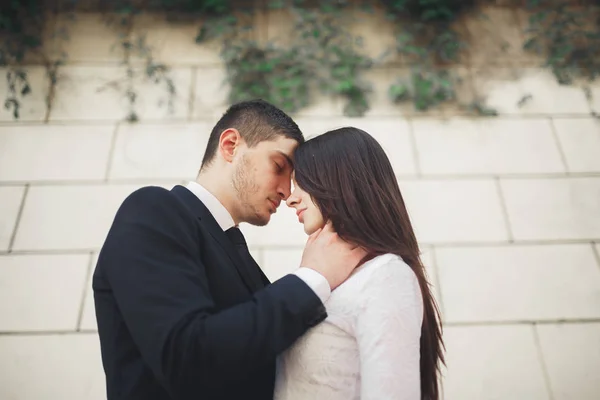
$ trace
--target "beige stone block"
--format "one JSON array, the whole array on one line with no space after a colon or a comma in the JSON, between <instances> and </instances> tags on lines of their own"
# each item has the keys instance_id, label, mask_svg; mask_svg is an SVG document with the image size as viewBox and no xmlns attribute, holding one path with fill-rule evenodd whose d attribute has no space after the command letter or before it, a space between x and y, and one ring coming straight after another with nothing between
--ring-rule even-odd
<instances>
[{"instance_id":1,"label":"beige stone block","mask_svg":"<svg viewBox=\"0 0 600 400\"><path fill-rule=\"evenodd\" d=\"M134 89L137 94L134 109L140 120L180 120L187 119L191 113L190 106L190 102L192 90L193 72L192 68L182 67L169 67L169 69L164 75L160 74L153 76L149 76L143 72L143 69L137 70L134 82Z\"/></svg>"},{"instance_id":2,"label":"beige stone block","mask_svg":"<svg viewBox=\"0 0 600 400\"><path fill-rule=\"evenodd\" d=\"M31 399L42 400L70 399L85 400L99 400L106 399L105 378L102 365L99 341L96 334L68 334L64 335L36 335L0 336L0 352L3 356L0 360L0 385L4 399L27 400Z\"/></svg>"},{"instance_id":3,"label":"beige stone block","mask_svg":"<svg viewBox=\"0 0 600 400\"><path fill-rule=\"evenodd\" d=\"M400 188L417 237L418 241L425 244L446 243L458 243L462 242L475 243L495 242L507 240L508 235L496 186L493 180L478 180L474 181L458 180L449 181L421 180L399 180Z\"/></svg>"},{"instance_id":4,"label":"beige stone block","mask_svg":"<svg viewBox=\"0 0 600 400\"><path fill-rule=\"evenodd\" d=\"M4 187L0 187L0 199L2 199L2 205L0 208L0 251L4 251L8 250L13 233L16 228L16 224L19 212L24 195L25 187L21 186L6 186Z\"/></svg>"},{"instance_id":5,"label":"beige stone block","mask_svg":"<svg viewBox=\"0 0 600 400\"><path fill-rule=\"evenodd\" d=\"M575 85L560 85L549 70L536 68L484 68L473 71L473 83L476 94L483 99L488 106L496 110L501 114L520 115L589 115L590 108L583 89Z\"/></svg>"},{"instance_id":6,"label":"beige stone block","mask_svg":"<svg viewBox=\"0 0 600 400\"><path fill-rule=\"evenodd\" d=\"M600 172L600 120L590 118L582 119L568 119L556 118L553 122L558 138L560 144L566 160L567 166L569 172Z\"/></svg>"},{"instance_id":7,"label":"beige stone block","mask_svg":"<svg viewBox=\"0 0 600 400\"><path fill-rule=\"evenodd\" d=\"M311 138L332 130L344 127L354 127L363 130L375 138L385 151L391 163L394 170L397 175L412 175L416 174L416 168L413 147L410 136L410 126L408 121L404 119L392 117L383 117L377 118L373 117L353 118L330 118L309 117L305 118L298 118L296 121L307 140Z\"/></svg>"},{"instance_id":8,"label":"beige stone block","mask_svg":"<svg viewBox=\"0 0 600 400\"><path fill-rule=\"evenodd\" d=\"M359 52L378 62L395 63L407 62L396 50L397 44L396 36L399 32L394 22L388 18L384 9L373 4L369 4L369 9L359 8L354 9L352 15L352 21L350 25L350 32L356 37L360 38L360 43Z\"/></svg>"},{"instance_id":9,"label":"beige stone block","mask_svg":"<svg viewBox=\"0 0 600 400\"><path fill-rule=\"evenodd\" d=\"M266 29L266 42L278 47L286 47L293 43L293 39L295 35L295 28L298 24L300 20L300 16L294 12L294 10L282 8L268 10L266 14L266 20L267 24Z\"/></svg>"},{"instance_id":10,"label":"beige stone block","mask_svg":"<svg viewBox=\"0 0 600 400\"><path fill-rule=\"evenodd\" d=\"M428 119L419 119L412 122L419 158L419 165L423 174L470 174L474 175L536 173L564 173L565 169L552 130L551 121L541 119L475 119L453 118L448 120Z\"/></svg>"},{"instance_id":11,"label":"beige stone block","mask_svg":"<svg viewBox=\"0 0 600 400\"><path fill-rule=\"evenodd\" d=\"M157 124L145 124L121 125L118 129L114 152L110 169L110 179L134 179L138 178L159 179L195 179L200 167L212 126L202 122L193 123Z\"/></svg>"},{"instance_id":12,"label":"beige stone block","mask_svg":"<svg viewBox=\"0 0 600 400\"><path fill-rule=\"evenodd\" d=\"M123 66L68 66L61 69L51 113L51 120L55 121L76 120L74 121L121 120L128 118L132 112L140 119L150 119L154 120L178 118L182 119L188 117L192 70L188 68L174 68L163 75L157 75L158 82L147 76L141 66L133 69L133 77L129 78L127 68ZM129 92L136 98L133 103L129 100ZM175 91L171 95L171 88Z\"/></svg>"},{"instance_id":13,"label":"beige stone block","mask_svg":"<svg viewBox=\"0 0 600 400\"><path fill-rule=\"evenodd\" d=\"M84 254L54 254L52 255L8 255L0 256L0 315L0 331L5 332L76 330L89 264L90 255Z\"/></svg>"},{"instance_id":14,"label":"beige stone block","mask_svg":"<svg viewBox=\"0 0 600 400\"><path fill-rule=\"evenodd\" d=\"M273 282L288 274L292 273L297 270L300 266L304 247L297 247L293 248L283 248L279 249L275 248L268 248L263 251L263 263L261 264L261 268L270 281Z\"/></svg>"},{"instance_id":15,"label":"beige stone block","mask_svg":"<svg viewBox=\"0 0 600 400\"><path fill-rule=\"evenodd\" d=\"M65 186L36 186L30 188L15 241L14 250L92 250L99 249L102 245L118 208L126 197L138 188L147 185L143 184L110 185L101 184L97 185ZM167 188L172 188L176 183L163 185Z\"/></svg>"},{"instance_id":16,"label":"beige stone block","mask_svg":"<svg viewBox=\"0 0 600 400\"><path fill-rule=\"evenodd\" d=\"M590 95L590 106L592 110L592 112L596 114L596 116L600 116L600 85L598 82L594 82L594 84L590 85L589 91Z\"/></svg>"},{"instance_id":17,"label":"beige stone block","mask_svg":"<svg viewBox=\"0 0 600 400\"><path fill-rule=\"evenodd\" d=\"M40 66L30 66L22 68L25 80L18 78L14 68L0 68L0 122L40 122L45 120L47 111L46 100L50 87L50 82L46 74L45 68ZM18 104L18 118L14 118L14 108L11 106L9 110L5 106L6 101L11 99L16 100ZM10 81L15 83L15 89L16 93L9 93L9 73L11 74ZM30 92L22 95L23 91L28 85Z\"/></svg>"},{"instance_id":18,"label":"beige stone block","mask_svg":"<svg viewBox=\"0 0 600 400\"><path fill-rule=\"evenodd\" d=\"M525 52L523 48L524 40L518 18L514 7L501 7L486 4L472 10L463 18L467 34L464 38L468 43L468 52L471 65L475 66L510 65L514 66L527 64L532 65L537 61L533 55Z\"/></svg>"},{"instance_id":19,"label":"beige stone block","mask_svg":"<svg viewBox=\"0 0 600 400\"><path fill-rule=\"evenodd\" d=\"M128 39L126 22L122 16L92 12L61 12L56 17L55 30L52 40L52 52L50 56L57 60L65 56L65 61L70 62L111 63L115 64L123 62L126 56L124 48L122 43Z\"/></svg>"},{"instance_id":20,"label":"beige stone block","mask_svg":"<svg viewBox=\"0 0 600 400\"><path fill-rule=\"evenodd\" d=\"M554 399L559 400L592 400L597 398L600 390L600 382L597 378L600 367L600 323L588 323L537 325L537 329L542 353L548 374Z\"/></svg>"},{"instance_id":21,"label":"beige stone block","mask_svg":"<svg viewBox=\"0 0 600 400\"><path fill-rule=\"evenodd\" d=\"M539 70L533 69L528 71L521 81L522 87L533 96L532 101L524 105L523 110L528 113L547 114L581 114L588 115L590 110L584 90L576 85L560 85L549 70Z\"/></svg>"},{"instance_id":22,"label":"beige stone block","mask_svg":"<svg viewBox=\"0 0 600 400\"><path fill-rule=\"evenodd\" d=\"M344 117L344 108L347 103L346 99L337 96L331 95L321 92L321 88L316 87L311 88L311 95L307 106L294 113L288 113L292 116L296 118L321 117Z\"/></svg>"},{"instance_id":23,"label":"beige stone block","mask_svg":"<svg viewBox=\"0 0 600 400\"><path fill-rule=\"evenodd\" d=\"M361 45L357 47L360 53L369 57L378 64L423 64L416 55L402 54L402 50L408 53L404 47L410 45L428 48L434 36L427 33L434 33L431 21L419 31L418 21L407 14L390 18L389 7L376 2L358 2L359 6L352 9L351 18L349 22L342 21L341 26L349 25L349 31L356 37L361 38ZM451 25L451 29L456 32L461 39L469 36L463 22L460 18ZM457 60L466 61L467 54L463 51L457 54ZM449 65L457 63L457 61L439 60L443 64ZM412 35L412 38L404 39L404 35Z\"/></svg>"},{"instance_id":24,"label":"beige stone block","mask_svg":"<svg viewBox=\"0 0 600 400\"><path fill-rule=\"evenodd\" d=\"M567 244L563 245L544 245L461 248L436 248L436 259L447 320L451 322L505 322L600 318L600 272L592 250L588 244Z\"/></svg>"},{"instance_id":25,"label":"beige stone block","mask_svg":"<svg viewBox=\"0 0 600 400\"><path fill-rule=\"evenodd\" d=\"M203 24L202 18L182 15L176 16L172 21L166 14L144 13L135 18L132 33L132 37L135 43L144 43L153 59L169 64L220 65L222 61L220 56L221 44L219 38L205 43L196 43L196 38ZM136 51L132 55L134 61L140 61L144 59L144 54Z\"/></svg>"},{"instance_id":26,"label":"beige stone block","mask_svg":"<svg viewBox=\"0 0 600 400\"><path fill-rule=\"evenodd\" d=\"M127 87L127 76L126 69L121 66L65 66L59 70L59 75L51 110L50 121L95 121L104 120L115 121L123 119L128 115L129 105L125 96L125 91Z\"/></svg>"},{"instance_id":27,"label":"beige stone block","mask_svg":"<svg viewBox=\"0 0 600 400\"><path fill-rule=\"evenodd\" d=\"M508 325L504 326L484 326L446 327L444 333L447 350L447 368L444 373L444 399L477 400L532 399L548 399L550 395L546 388L543 372L536 347L535 338L532 327L525 325Z\"/></svg>"},{"instance_id":28,"label":"beige stone block","mask_svg":"<svg viewBox=\"0 0 600 400\"><path fill-rule=\"evenodd\" d=\"M416 66L414 70L404 67L390 67L386 68L374 68L364 73L364 78L371 86L372 91L369 96L370 109L365 115L369 117L378 116L450 116L468 114L467 106L475 100L471 85L468 70L461 67L450 67L446 69L448 76L443 78L439 76L444 71L440 70L424 71ZM409 89L409 97L395 104L390 94L391 85L401 85ZM433 89L423 94L418 93L413 80L413 73L421 74L422 78L431 83ZM434 104L435 93L445 85L449 85L451 89L448 94L454 97L439 104ZM428 108L419 110L421 101Z\"/></svg>"},{"instance_id":29,"label":"beige stone block","mask_svg":"<svg viewBox=\"0 0 600 400\"><path fill-rule=\"evenodd\" d=\"M205 119L210 118L215 124L229 106L229 97L230 87L225 68L219 67L208 67L195 70L195 85L193 95L193 118L198 119L202 118Z\"/></svg>"},{"instance_id":30,"label":"beige stone block","mask_svg":"<svg viewBox=\"0 0 600 400\"><path fill-rule=\"evenodd\" d=\"M98 259L98 252L94 252L91 257L90 274L89 272L87 280L85 283L85 297L83 301L83 308L79 329L85 331L97 331L97 325L95 309L94 296L93 288L92 287L93 275Z\"/></svg>"},{"instance_id":31,"label":"beige stone block","mask_svg":"<svg viewBox=\"0 0 600 400\"><path fill-rule=\"evenodd\" d=\"M435 250L431 247L425 246L421 246L421 256L420 254L421 261L425 268L426 276L430 286L430 290L438 307L440 314L441 318L444 319L443 304L441 294L441 289L440 282L438 278L437 264L435 260Z\"/></svg>"},{"instance_id":32,"label":"beige stone block","mask_svg":"<svg viewBox=\"0 0 600 400\"><path fill-rule=\"evenodd\" d=\"M501 179L501 186L513 235L516 240L586 240L600 238L600 182L600 178L589 177L589 178L531 179Z\"/></svg>"},{"instance_id":33,"label":"beige stone block","mask_svg":"<svg viewBox=\"0 0 600 400\"><path fill-rule=\"evenodd\" d=\"M495 68L488 67L479 69L473 68L472 75L473 90L485 106L501 114L517 114L522 113L518 103L522 101L528 101L530 94L526 93L519 83L521 73L515 68Z\"/></svg>"},{"instance_id":34,"label":"beige stone block","mask_svg":"<svg viewBox=\"0 0 600 400\"><path fill-rule=\"evenodd\" d=\"M304 231L303 225L298 220L294 209L288 207L283 201L274 215L272 215L269 223L265 226L261 227L243 223L239 226L244 234L249 247L276 246L304 246L309 236Z\"/></svg>"},{"instance_id":35,"label":"beige stone block","mask_svg":"<svg viewBox=\"0 0 600 400\"><path fill-rule=\"evenodd\" d=\"M367 117L383 117L381 116L405 117L410 116L416 113L411 100L397 104L395 104L389 94L391 86L399 83L406 84L408 81L409 70L405 68L374 68L362 74L365 81L369 83L370 91L368 98L370 108L365 115Z\"/></svg>"},{"instance_id":36,"label":"beige stone block","mask_svg":"<svg viewBox=\"0 0 600 400\"><path fill-rule=\"evenodd\" d=\"M260 267L263 263L263 251L261 248L253 247L249 247L249 251L251 255L259 266Z\"/></svg>"},{"instance_id":37,"label":"beige stone block","mask_svg":"<svg viewBox=\"0 0 600 400\"><path fill-rule=\"evenodd\" d=\"M82 125L15 125L0 127L0 181L21 181L68 180L97 180L104 179L108 162L111 141L115 128L111 125L96 126Z\"/></svg>"}]
</instances>

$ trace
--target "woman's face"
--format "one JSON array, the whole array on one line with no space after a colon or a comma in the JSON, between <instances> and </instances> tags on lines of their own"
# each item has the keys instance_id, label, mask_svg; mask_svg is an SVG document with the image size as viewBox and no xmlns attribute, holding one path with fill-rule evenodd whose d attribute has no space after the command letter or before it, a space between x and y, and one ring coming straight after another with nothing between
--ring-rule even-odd
<instances>
[{"instance_id":1,"label":"woman's face","mask_svg":"<svg viewBox=\"0 0 600 400\"><path fill-rule=\"evenodd\" d=\"M323 217L319 209L312 200L310 195L299 187L294 179L292 179L293 186L291 194L286 201L287 206L295 209L300 223L304 224L304 230L306 234L310 235L325 225Z\"/></svg>"}]
</instances>

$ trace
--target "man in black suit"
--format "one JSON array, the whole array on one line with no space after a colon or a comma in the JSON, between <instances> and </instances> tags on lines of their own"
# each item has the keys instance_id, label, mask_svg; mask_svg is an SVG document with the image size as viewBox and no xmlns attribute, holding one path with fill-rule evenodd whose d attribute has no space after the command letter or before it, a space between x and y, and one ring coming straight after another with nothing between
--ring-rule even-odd
<instances>
[{"instance_id":1,"label":"man in black suit","mask_svg":"<svg viewBox=\"0 0 600 400\"><path fill-rule=\"evenodd\" d=\"M331 291L344 281L366 253L342 241L328 226L309 238L298 270L273 283L269 282L249 253L243 236L237 226L242 222L262 226L267 224L281 201L289 197L294 149L305 140L297 125L282 111L264 101L251 101L233 105L221 118L211 133L197 181L170 189L146 186L128 196L118 210L100 253L93 278L95 305L108 400L273 399L276 356L312 327L327 317L324 303Z\"/></svg>"}]
</instances>

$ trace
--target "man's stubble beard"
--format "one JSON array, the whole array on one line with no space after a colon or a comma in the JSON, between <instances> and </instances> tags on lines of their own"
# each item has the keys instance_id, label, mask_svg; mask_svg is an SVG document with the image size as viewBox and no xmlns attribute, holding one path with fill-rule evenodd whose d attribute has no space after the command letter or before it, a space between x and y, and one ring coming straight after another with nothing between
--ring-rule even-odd
<instances>
[{"instance_id":1,"label":"man's stubble beard","mask_svg":"<svg viewBox=\"0 0 600 400\"><path fill-rule=\"evenodd\" d=\"M266 225L268 221L261 217L261 214L252 203L252 196L258 193L259 189L255 179L255 173L252 162L250 160L247 155L243 155L234 172L232 180L232 186L239 202L244 221L253 225L262 226Z\"/></svg>"}]
</instances>

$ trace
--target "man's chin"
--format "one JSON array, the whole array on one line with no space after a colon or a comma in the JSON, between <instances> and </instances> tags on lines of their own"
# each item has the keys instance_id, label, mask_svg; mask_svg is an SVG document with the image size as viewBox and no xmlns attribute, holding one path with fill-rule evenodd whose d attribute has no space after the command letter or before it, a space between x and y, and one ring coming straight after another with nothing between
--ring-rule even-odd
<instances>
[{"instance_id":1,"label":"man's chin","mask_svg":"<svg viewBox=\"0 0 600 400\"><path fill-rule=\"evenodd\" d=\"M255 214L251 220L247 221L250 224L256 226L265 226L269 223L271 218L271 213L266 213L268 214Z\"/></svg>"}]
</instances>

